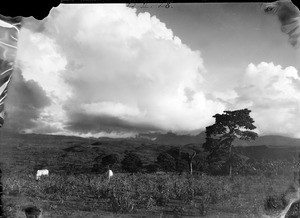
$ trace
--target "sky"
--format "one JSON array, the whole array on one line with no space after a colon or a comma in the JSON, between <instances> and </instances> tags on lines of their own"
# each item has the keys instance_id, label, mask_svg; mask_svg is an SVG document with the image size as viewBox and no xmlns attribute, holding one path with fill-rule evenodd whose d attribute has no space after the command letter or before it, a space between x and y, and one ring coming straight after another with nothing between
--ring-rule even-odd
<instances>
[{"instance_id":1,"label":"sky","mask_svg":"<svg viewBox=\"0 0 300 218\"><path fill-rule=\"evenodd\" d=\"M277 17L265 14L258 3L203 4L172 4L168 9L155 4L142 9L140 4L131 9L124 4L72 5L62 5L52 9L48 17L42 20L27 17L20 32L15 70L8 92L6 103L7 118L3 128L29 133L75 135L85 137L132 137L139 133L156 132L172 132L180 134L196 134L215 122L212 116L225 110L250 109L259 135L273 134L300 138L300 52L288 42L288 36L281 31Z\"/></svg>"}]
</instances>

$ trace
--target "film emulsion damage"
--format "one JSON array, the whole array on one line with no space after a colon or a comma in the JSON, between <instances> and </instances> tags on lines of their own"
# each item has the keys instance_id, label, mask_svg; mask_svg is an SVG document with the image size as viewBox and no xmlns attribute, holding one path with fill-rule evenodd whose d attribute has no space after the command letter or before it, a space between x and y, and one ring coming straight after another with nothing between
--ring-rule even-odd
<instances>
[{"instance_id":1,"label":"film emulsion damage","mask_svg":"<svg viewBox=\"0 0 300 218\"><path fill-rule=\"evenodd\" d=\"M60 2L59 0L49 0L45 1L7 1L1 6L0 11L0 129L4 123L5 115L5 108L4 103L7 96L9 82L11 79L12 74L17 51L17 43L19 31L21 27L23 17L27 17L32 16L35 18L40 20L45 18L49 13L52 7L58 6ZM0 204L0 217L4 216L3 215L3 207L2 198L3 192L2 181L0 184L0 195L1 199ZM31 212L30 208L25 210L25 214L30 216ZM2 171L0 168L0 181L2 176Z\"/></svg>"}]
</instances>

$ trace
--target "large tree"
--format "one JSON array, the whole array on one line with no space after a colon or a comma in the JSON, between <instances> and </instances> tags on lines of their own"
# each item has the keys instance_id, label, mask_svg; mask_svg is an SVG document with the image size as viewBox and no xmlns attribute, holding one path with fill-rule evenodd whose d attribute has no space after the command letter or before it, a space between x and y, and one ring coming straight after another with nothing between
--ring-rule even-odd
<instances>
[{"instance_id":1,"label":"large tree","mask_svg":"<svg viewBox=\"0 0 300 218\"><path fill-rule=\"evenodd\" d=\"M223 114L217 114L213 116L215 119L215 124L210 126L206 127L206 141L203 146L205 150L209 152L208 159L209 163L216 168L222 169L225 166L229 166L229 172L230 178L232 175L232 165L234 161L238 156L233 153L233 143L235 139L244 140L253 140L257 137L257 133L253 132L256 127L253 125L254 121L250 116L250 109L240 109L242 110L228 111L224 111Z\"/></svg>"}]
</instances>

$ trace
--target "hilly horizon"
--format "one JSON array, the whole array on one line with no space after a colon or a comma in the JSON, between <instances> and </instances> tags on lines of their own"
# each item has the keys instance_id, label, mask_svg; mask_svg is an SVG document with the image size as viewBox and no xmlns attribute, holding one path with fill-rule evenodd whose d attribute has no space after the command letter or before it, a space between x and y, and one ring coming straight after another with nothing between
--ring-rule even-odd
<instances>
[{"instance_id":1,"label":"hilly horizon","mask_svg":"<svg viewBox=\"0 0 300 218\"><path fill-rule=\"evenodd\" d=\"M166 133L143 133L139 134L135 137L121 138L99 137L100 138L91 137L87 138L76 136L58 135L40 134L36 134L32 133L28 134L14 132L2 129L2 133L5 133L11 135L22 135L25 137L31 135L36 135L48 137L54 136L57 137L80 138L87 139L97 139L107 141L105 140L112 141L117 141L121 139L124 140L145 142L149 142L162 145L172 145L181 146L191 144L204 144L206 135L204 131L200 132L201 133L195 135L183 134L178 134L170 132ZM234 143L235 146L262 146L291 147L300 146L300 138L294 138L285 136L275 135L262 135L264 136L259 136L254 140L248 141L236 140Z\"/></svg>"},{"instance_id":2,"label":"hilly horizon","mask_svg":"<svg viewBox=\"0 0 300 218\"><path fill-rule=\"evenodd\" d=\"M135 138L140 139L147 139L159 144L169 145L170 144L178 145L195 144L202 144L205 142L205 138L206 136L204 131L196 135L180 135L173 133L170 132L165 134L145 134L139 135ZM259 146L263 145L268 146L300 146L300 138L294 138L285 136L273 135L263 135L265 136L260 136L254 140L248 141L237 140L234 142L235 146Z\"/></svg>"}]
</instances>

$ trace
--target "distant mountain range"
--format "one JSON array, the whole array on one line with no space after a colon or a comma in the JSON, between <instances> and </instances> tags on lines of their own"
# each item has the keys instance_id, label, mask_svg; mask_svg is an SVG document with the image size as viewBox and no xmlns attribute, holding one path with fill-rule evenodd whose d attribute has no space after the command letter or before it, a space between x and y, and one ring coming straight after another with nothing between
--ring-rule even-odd
<instances>
[{"instance_id":1,"label":"distant mountain range","mask_svg":"<svg viewBox=\"0 0 300 218\"><path fill-rule=\"evenodd\" d=\"M202 145L205 141L206 136L205 132L201 132L195 135L181 135L169 132L170 133L143 133L138 135L134 138L122 138L122 140L128 141L143 142L147 142L152 144L169 145L182 145L195 144ZM247 141L237 140L234 142L235 146L261 146L274 147L272 146L281 147L300 147L300 138L295 138L276 135L266 135L264 136L260 136L255 140ZM8 134L12 137L19 137L22 135L23 138L30 137L30 135L35 136L35 138L46 138L50 137L50 138L54 137L50 135L30 134L20 134L2 129L1 132L6 135ZM116 138L102 137L98 140L105 141L118 141L121 139ZM60 135L62 136L55 136L56 137L73 138L81 138L74 136L66 136Z\"/></svg>"},{"instance_id":2,"label":"distant mountain range","mask_svg":"<svg viewBox=\"0 0 300 218\"><path fill-rule=\"evenodd\" d=\"M278 146L289 147L300 146L300 138L294 138L282 136L274 135L267 135L265 136L261 136L256 139L257 140L246 142L248 141L237 141L236 144L242 146L253 146L262 145L271 146L275 146L280 147Z\"/></svg>"},{"instance_id":3,"label":"distant mountain range","mask_svg":"<svg viewBox=\"0 0 300 218\"><path fill-rule=\"evenodd\" d=\"M285 159L288 160L292 160L293 158L297 158L300 153L300 139L275 135L267 135L265 136L260 136L255 140L249 141L245 141L237 140L234 142L235 146L235 150L244 155L250 158L257 159L281 160ZM206 137L205 132L201 132L200 134L196 135L177 135L173 133L161 134L146 134L140 135L135 139L140 140L151 140L153 143L163 145L174 145L186 147L186 148L201 149Z\"/></svg>"},{"instance_id":4,"label":"distant mountain range","mask_svg":"<svg viewBox=\"0 0 300 218\"><path fill-rule=\"evenodd\" d=\"M172 133L161 134L157 133L143 134L138 135L136 138L137 139L151 140L154 143L165 145L176 145L199 144L203 144L205 141L205 136L206 138L205 132L202 132L196 135L179 135ZM269 146L277 146L290 147L299 146L300 148L300 138L294 138L275 135L267 135L265 136L261 136L259 137L255 140L249 141L245 141L237 140L233 143L237 146L262 146L260 145Z\"/></svg>"},{"instance_id":5,"label":"distant mountain range","mask_svg":"<svg viewBox=\"0 0 300 218\"><path fill-rule=\"evenodd\" d=\"M135 138L137 139L141 139L150 140L154 143L165 145L177 145L196 144L203 144L205 141L205 132L201 132L200 134L196 135L178 135L174 133L170 133L170 132L165 134L157 133L144 134L140 134Z\"/></svg>"}]
</instances>

